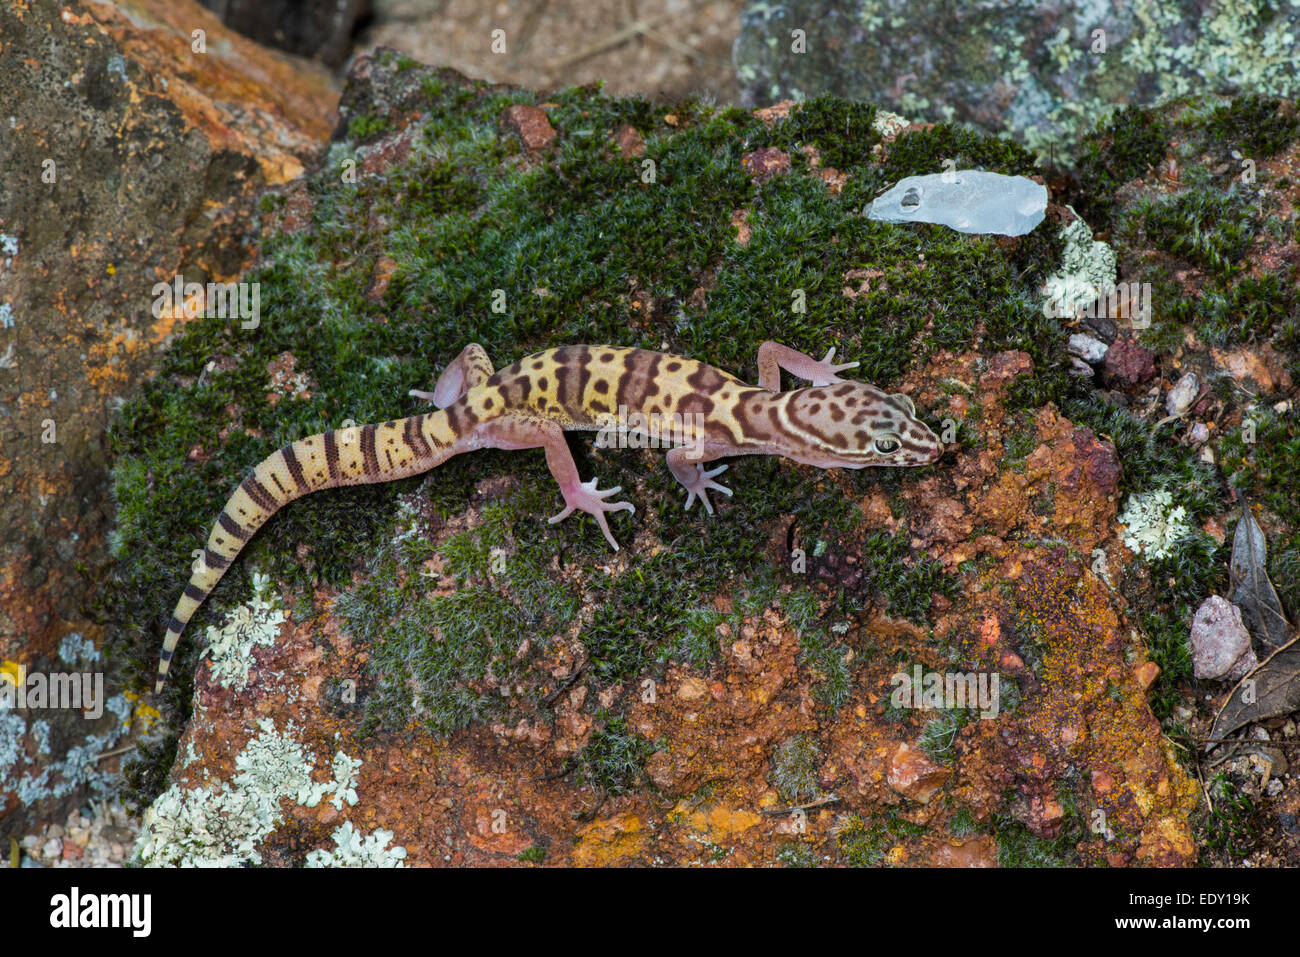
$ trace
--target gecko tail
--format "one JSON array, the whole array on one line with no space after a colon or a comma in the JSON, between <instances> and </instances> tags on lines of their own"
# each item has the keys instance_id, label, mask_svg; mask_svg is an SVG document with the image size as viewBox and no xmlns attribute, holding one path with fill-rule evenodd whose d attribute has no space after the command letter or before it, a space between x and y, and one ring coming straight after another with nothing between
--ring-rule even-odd
<instances>
[{"instance_id":1,"label":"gecko tail","mask_svg":"<svg viewBox=\"0 0 1300 957\"><path fill-rule=\"evenodd\" d=\"M192 573L168 624L160 654L154 694L162 692L175 650L187 623L214 589L247 542L280 508L309 493L338 486L387 482L425 472L463 450L444 410L374 425L354 427L313 435L285 446L261 461L231 494L212 529L205 547L192 564Z\"/></svg>"}]
</instances>

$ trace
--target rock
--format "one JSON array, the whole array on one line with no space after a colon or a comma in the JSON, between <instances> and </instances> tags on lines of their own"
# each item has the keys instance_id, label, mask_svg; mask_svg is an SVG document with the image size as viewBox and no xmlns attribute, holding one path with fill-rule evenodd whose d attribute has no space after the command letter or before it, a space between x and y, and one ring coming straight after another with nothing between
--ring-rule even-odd
<instances>
[{"instance_id":1,"label":"rock","mask_svg":"<svg viewBox=\"0 0 1300 957\"><path fill-rule=\"evenodd\" d=\"M1105 316L1084 316L1083 323L1099 340L1108 345L1113 343L1118 336L1118 327L1115 321Z\"/></svg>"},{"instance_id":2,"label":"rock","mask_svg":"<svg viewBox=\"0 0 1300 957\"><path fill-rule=\"evenodd\" d=\"M998 844L992 837L980 836L958 844L943 844L934 850L929 864L936 867L969 868L990 868L998 866Z\"/></svg>"},{"instance_id":3,"label":"rock","mask_svg":"<svg viewBox=\"0 0 1300 957\"><path fill-rule=\"evenodd\" d=\"M1138 666L1134 670L1134 676L1140 687L1144 690L1149 689L1158 677L1161 671L1160 667L1155 662L1147 661Z\"/></svg>"},{"instance_id":4,"label":"rock","mask_svg":"<svg viewBox=\"0 0 1300 957\"><path fill-rule=\"evenodd\" d=\"M676 694L679 699L686 701L698 700L709 695L709 689L706 682L698 678L691 677L682 681L677 690Z\"/></svg>"},{"instance_id":5,"label":"rock","mask_svg":"<svg viewBox=\"0 0 1300 957\"><path fill-rule=\"evenodd\" d=\"M158 281L234 281L253 260L259 228L258 197L268 186L282 186L311 164L334 126L338 87L325 68L269 51L225 28L190 0L131 0L71 6L47 2L0 5L0 89L5 90L0 169L40 171L47 162L56 182L15 175L0 180L0 307L13 321L2 335L0 389L0 660L21 660L33 671L58 670L58 644L72 632L95 645L103 633L85 610L111 575L107 539L114 510L109 490L110 449L105 436L117 405L135 395L158 368L162 348L194 317L157 303L150 290ZM0 810L7 809L10 784L49 772L44 785L29 789L30 804L4 819L19 834L116 772L121 761L64 760L93 736L92 753L111 748L105 736L122 734L120 715L87 722L79 712L62 710L46 716L54 753L37 758L34 747L0 774ZM201 56L191 52L191 31L202 24L207 48ZM107 671L106 696L121 692L116 667ZM42 443L41 421L56 425L54 444Z\"/></svg>"},{"instance_id":6,"label":"rock","mask_svg":"<svg viewBox=\"0 0 1300 957\"><path fill-rule=\"evenodd\" d=\"M1155 374L1154 353L1127 337L1118 339L1108 350L1105 357L1105 370L1109 376L1127 386L1136 386L1150 380Z\"/></svg>"},{"instance_id":7,"label":"rock","mask_svg":"<svg viewBox=\"0 0 1300 957\"><path fill-rule=\"evenodd\" d=\"M645 145L643 137L637 129L629 124L623 124L616 132L614 136L615 145L624 156L639 157L645 153Z\"/></svg>"},{"instance_id":8,"label":"rock","mask_svg":"<svg viewBox=\"0 0 1300 957\"><path fill-rule=\"evenodd\" d=\"M1257 664L1249 633L1243 621L1240 609L1222 597L1215 595L1204 600L1195 613L1190 632L1194 674L1196 678L1204 680L1226 679L1236 681Z\"/></svg>"},{"instance_id":9,"label":"rock","mask_svg":"<svg viewBox=\"0 0 1300 957\"><path fill-rule=\"evenodd\" d=\"M1081 358L1087 362L1094 364L1102 362L1105 358L1108 348L1106 344L1086 334L1077 333L1070 335L1067 348L1070 353Z\"/></svg>"},{"instance_id":10,"label":"rock","mask_svg":"<svg viewBox=\"0 0 1300 957\"><path fill-rule=\"evenodd\" d=\"M1187 372L1178 380L1167 395L1165 404L1167 412L1171 415L1180 415L1188 410L1200 391L1200 384L1197 375L1193 372Z\"/></svg>"},{"instance_id":11,"label":"rock","mask_svg":"<svg viewBox=\"0 0 1300 957\"><path fill-rule=\"evenodd\" d=\"M549 147L557 135L549 120L545 110L539 107L527 105L514 105L507 108L502 115L502 127L517 135L525 147L531 150L539 150Z\"/></svg>"},{"instance_id":12,"label":"rock","mask_svg":"<svg viewBox=\"0 0 1300 957\"><path fill-rule=\"evenodd\" d=\"M899 744L890 761L887 777L888 784L900 795L923 804L928 803L939 790L950 775L950 770L935 763L921 751L914 749L904 742Z\"/></svg>"},{"instance_id":13,"label":"rock","mask_svg":"<svg viewBox=\"0 0 1300 957\"><path fill-rule=\"evenodd\" d=\"M744 168L758 184L764 183L775 175L788 172L791 166L790 156L778 148L766 147L742 155L741 163Z\"/></svg>"},{"instance_id":14,"label":"rock","mask_svg":"<svg viewBox=\"0 0 1300 957\"><path fill-rule=\"evenodd\" d=\"M807 100L828 92L869 102L915 119L966 121L991 132L1007 132L1032 147L1080 141L1098 120L1123 104L1151 105L1174 95L1243 89L1290 98L1300 93L1300 80L1292 66L1300 56L1300 36L1291 17L1269 13L1265 4L1234 5L1208 0L1182 4L1169 0L1099 6L1080 0L1033 4L953 5L935 0L786 0L780 3L752 2L744 8L733 54L744 103L755 104L792 96ZM806 49L792 51L794 29L805 33Z\"/></svg>"}]
</instances>

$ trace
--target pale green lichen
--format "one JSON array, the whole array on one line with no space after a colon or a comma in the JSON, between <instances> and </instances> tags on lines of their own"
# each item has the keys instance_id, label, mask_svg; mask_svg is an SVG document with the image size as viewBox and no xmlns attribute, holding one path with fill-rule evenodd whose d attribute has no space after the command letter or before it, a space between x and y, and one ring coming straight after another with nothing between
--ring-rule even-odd
<instances>
[{"instance_id":1,"label":"pale green lichen","mask_svg":"<svg viewBox=\"0 0 1300 957\"><path fill-rule=\"evenodd\" d=\"M211 654L211 677L225 689L243 690L247 686L249 673L253 665L252 648L273 646L279 638L279 627L286 619L286 615L278 606L278 597L269 592L269 577L260 573L253 573L254 594L250 601L238 607L228 622L223 627L209 626L206 631L208 646L205 654Z\"/></svg>"},{"instance_id":2,"label":"pale green lichen","mask_svg":"<svg viewBox=\"0 0 1300 957\"><path fill-rule=\"evenodd\" d=\"M394 833L379 828L365 839L353 827L350 821L346 821L332 834L336 847L331 851L320 849L311 851L306 857L306 867L313 868L369 867L402 867L408 851L402 846L388 847Z\"/></svg>"},{"instance_id":3,"label":"pale green lichen","mask_svg":"<svg viewBox=\"0 0 1300 957\"><path fill-rule=\"evenodd\" d=\"M285 797L304 807L316 807L327 795L336 808L357 803L356 772L362 763L339 752L333 760L331 781L314 781L315 757L288 733L277 732L270 718L260 721L261 730L235 759L236 773L230 783L219 781L211 785L188 789L174 783L146 812L135 850L141 862L148 866L233 866L262 863L258 846L282 821L281 802Z\"/></svg>"},{"instance_id":4,"label":"pale green lichen","mask_svg":"<svg viewBox=\"0 0 1300 957\"><path fill-rule=\"evenodd\" d=\"M1081 218L1077 218L1059 231L1064 244L1061 269L1045 281L1049 315L1061 317L1072 317L1081 309L1092 305L1098 297L1107 295L1116 285L1117 263L1115 250L1105 242L1094 240L1091 229Z\"/></svg>"},{"instance_id":5,"label":"pale green lichen","mask_svg":"<svg viewBox=\"0 0 1300 957\"><path fill-rule=\"evenodd\" d=\"M1118 520L1125 528L1123 539L1126 546L1150 560L1160 559L1170 554L1176 542L1191 531L1183 506L1173 506L1171 493L1164 488L1131 496Z\"/></svg>"}]
</instances>

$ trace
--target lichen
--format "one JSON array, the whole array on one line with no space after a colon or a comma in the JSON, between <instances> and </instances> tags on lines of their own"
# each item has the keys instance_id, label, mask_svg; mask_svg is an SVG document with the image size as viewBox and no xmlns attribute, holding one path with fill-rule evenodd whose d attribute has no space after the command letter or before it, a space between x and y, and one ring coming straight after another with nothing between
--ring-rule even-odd
<instances>
[{"instance_id":1,"label":"lichen","mask_svg":"<svg viewBox=\"0 0 1300 957\"><path fill-rule=\"evenodd\" d=\"M332 836L336 846L333 850L316 849L308 853L305 866L313 868L362 867L403 867L407 853L405 848L400 846L388 847L393 837L393 832L378 828L365 838L357 832L350 821L346 821L335 830Z\"/></svg>"},{"instance_id":2,"label":"lichen","mask_svg":"<svg viewBox=\"0 0 1300 957\"><path fill-rule=\"evenodd\" d=\"M289 798L302 807L315 807L328 795L336 808L357 803L355 774L362 763L339 752L333 761L331 781L314 781L315 758L289 733L277 732L270 718L259 721L260 730L234 759L237 772L231 780L186 789L176 782L147 809L135 850L141 862L149 866L236 866L243 863L261 864L262 858L257 846L282 822L281 799Z\"/></svg>"},{"instance_id":3,"label":"lichen","mask_svg":"<svg viewBox=\"0 0 1300 957\"><path fill-rule=\"evenodd\" d=\"M1151 560L1164 558L1172 554L1176 543L1191 531L1185 507L1179 505L1175 506L1170 492L1165 489L1157 489L1130 497L1117 521L1125 527L1123 539L1126 546Z\"/></svg>"},{"instance_id":4,"label":"lichen","mask_svg":"<svg viewBox=\"0 0 1300 957\"><path fill-rule=\"evenodd\" d=\"M254 666L253 647L269 647L275 644L279 635L279 627L286 619L286 613L279 608L278 596L271 592L269 576L259 573L253 573L253 596L248 602L238 607L224 626L208 626L206 633L212 664L212 678L224 688L241 690L247 687L250 669Z\"/></svg>"},{"instance_id":5,"label":"lichen","mask_svg":"<svg viewBox=\"0 0 1300 957\"><path fill-rule=\"evenodd\" d=\"M1060 270L1048 278L1045 284L1053 316L1073 317L1079 308L1086 307L1115 287L1116 275L1116 252L1106 243L1094 239L1091 229L1080 217L1058 230L1064 246Z\"/></svg>"}]
</instances>

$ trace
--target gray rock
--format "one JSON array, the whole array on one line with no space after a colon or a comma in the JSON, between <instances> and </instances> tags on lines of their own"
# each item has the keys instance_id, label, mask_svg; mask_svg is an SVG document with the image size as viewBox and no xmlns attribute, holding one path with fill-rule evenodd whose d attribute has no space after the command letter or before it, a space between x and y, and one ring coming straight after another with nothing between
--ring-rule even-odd
<instances>
[{"instance_id":1,"label":"gray rock","mask_svg":"<svg viewBox=\"0 0 1300 957\"><path fill-rule=\"evenodd\" d=\"M1187 372L1174 385L1166 397L1166 409L1170 415L1180 415L1187 410L1200 392L1200 381L1194 372Z\"/></svg>"},{"instance_id":2,"label":"gray rock","mask_svg":"<svg viewBox=\"0 0 1300 957\"><path fill-rule=\"evenodd\" d=\"M1190 634L1194 673L1197 679L1216 679L1237 680L1258 663L1250 643L1250 636L1238 608L1220 596L1211 596L1202 602L1194 617Z\"/></svg>"},{"instance_id":3,"label":"gray rock","mask_svg":"<svg viewBox=\"0 0 1300 957\"><path fill-rule=\"evenodd\" d=\"M1074 143L1117 107L1127 104L1151 105L1171 96L1244 90L1289 98L1300 92L1300 32L1294 19L1263 0L1189 0L1137 0L1121 4L1100 4L1086 0L1050 0L1034 5L1001 0L964 6L928 0L755 0L744 9L733 55L744 101L751 106L830 92L876 104L917 121L964 121L989 131L1010 133L1032 148ZM795 30L805 31L806 52L794 52Z\"/></svg>"},{"instance_id":4,"label":"gray rock","mask_svg":"<svg viewBox=\"0 0 1300 957\"><path fill-rule=\"evenodd\" d=\"M1104 360L1108 347L1105 343L1085 334L1077 333L1070 336L1067 347L1070 354L1093 364L1099 363Z\"/></svg>"}]
</instances>

